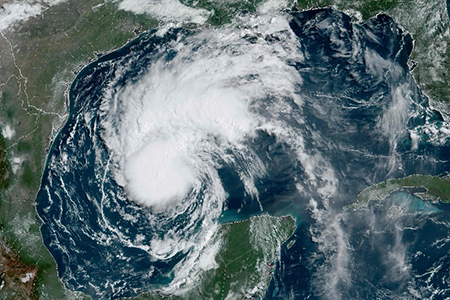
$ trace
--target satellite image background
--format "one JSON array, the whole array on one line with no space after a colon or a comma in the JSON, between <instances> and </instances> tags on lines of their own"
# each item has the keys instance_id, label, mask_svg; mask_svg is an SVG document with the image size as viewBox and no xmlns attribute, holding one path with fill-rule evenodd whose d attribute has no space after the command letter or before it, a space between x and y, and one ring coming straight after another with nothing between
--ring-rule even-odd
<instances>
[{"instance_id":1,"label":"satellite image background","mask_svg":"<svg viewBox=\"0 0 450 300\"><path fill-rule=\"evenodd\" d=\"M1 175L1 293L5 299L84 299L83 292L95 298L133 296L154 289L142 298L162 298L173 295L183 298L242 298L246 296L273 299L342 299L376 297L384 299L414 298L441 299L448 296L447 219L449 152L448 100L449 19L444 1L393 1L205 2L82 2L3 2L0 14L1 47L0 70L2 154ZM102 168L111 163L109 178L114 185L106 208L120 215L105 217L114 223L105 237L74 213L81 195L89 194L93 187L76 189L84 182L97 186L89 201L105 199L94 181L106 182L92 163L93 181L54 175L62 184L48 181L49 172L74 174L73 167L90 165L75 155L65 156L59 145L73 149L77 155L97 155L78 142L72 144L63 137L71 133L74 118L92 127L87 140L98 139L106 145L94 160ZM125 76L115 69L107 81L103 76L97 85L99 110L93 103L75 112L75 95L87 93L83 88L95 83L89 78L77 82L97 66L117 68L126 51L141 42L153 55L136 46L131 54L141 55L136 66L123 65ZM158 99L170 99L163 93L182 96L184 105L163 106L150 102L138 123L157 116L170 127L139 127L139 133L127 126L136 119L136 106L113 111L106 103L134 98L141 106L156 82ZM157 157L146 162L150 167L162 161L168 176L179 175L178 185L164 188L164 181L139 195L141 186L130 185L143 157ZM94 253L105 253L105 257L79 260L85 249L70 248L65 261L54 252L75 239L62 235L59 243L49 232L50 222L56 235L68 232L80 236L66 227L78 228L95 242ZM154 216L181 215L174 207L192 213L201 208L192 228L182 222L162 225L162 236L147 230ZM63 189L76 200L61 196L61 210L69 219L54 217L46 201ZM190 131L189 147L173 153L173 142L163 137ZM141 214L151 217L130 227L149 236L129 232L121 223ZM204 198L199 202L173 202L173 190L193 196ZM139 272L123 271L135 264L143 266L149 280L143 280ZM201 101L218 98L216 110L207 110ZM148 193L151 199L168 200L168 205L146 204ZM185 88L193 85L195 94L185 101ZM134 38L139 38L113 54L103 56ZM200 253L210 258L208 265L201 265ZM57 280L55 260L66 288ZM333 9L295 12L330 5ZM146 140L156 132L162 137L156 142ZM193 244L189 244L185 228L191 228ZM125 265L115 265L107 255L113 255ZM132 258L153 259L147 266ZM165 160L160 152L166 149L172 156ZM100 250L99 245L110 245L113 250ZM111 243L111 239L122 240L121 247ZM133 249L128 259L124 249ZM163 110L155 116L155 105ZM122 173L124 165L133 171ZM186 164L186 155L195 155ZM112 127L115 121L124 128ZM81 69L99 57L99 61ZM137 140L145 144L129 144Z\"/></svg>"}]
</instances>

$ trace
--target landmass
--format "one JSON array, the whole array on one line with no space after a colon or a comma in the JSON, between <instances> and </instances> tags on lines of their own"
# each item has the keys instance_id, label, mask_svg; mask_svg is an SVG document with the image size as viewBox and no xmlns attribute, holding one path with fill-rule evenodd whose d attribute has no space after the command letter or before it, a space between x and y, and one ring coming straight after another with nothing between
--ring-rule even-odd
<instances>
[{"instance_id":1,"label":"landmass","mask_svg":"<svg viewBox=\"0 0 450 300\"><path fill-rule=\"evenodd\" d=\"M34 283L38 270L36 266L32 264L27 264L19 259L13 250L9 248L3 240L0 240L0 291L3 299L37 299L34 288Z\"/></svg>"},{"instance_id":2,"label":"landmass","mask_svg":"<svg viewBox=\"0 0 450 300\"><path fill-rule=\"evenodd\" d=\"M370 201L379 201L384 199L394 192L401 190L407 189L416 196L422 200L435 201L439 201L447 203L450 203L450 177L444 177L424 175L411 175L407 177L396 179L390 179L371 186L363 190L357 197L357 202L348 208L357 208L366 207Z\"/></svg>"},{"instance_id":3,"label":"landmass","mask_svg":"<svg viewBox=\"0 0 450 300\"><path fill-rule=\"evenodd\" d=\"M87 1L82 2L69 0L48 7L40 13L9 27L0 29L0 170L0 240L10 252L3 251L2 258L27 267L23 269L35 274L19 288L21 280L16 281L14 289L26 291L19 297L23 299L83 299L83 295L67 291L57 278L55 262L43 244L35 211L35 197L46 158L46 152L51 142L67 118L67 101L66 92L76 73L90 61L101 55L121 46L141 32L158 26L159 20L148 14L135 14L118 9L117 2ZM415 47L411 57L414 78L435 105L448 114L450 99L448 88L450 70L449 23L444 1L396 1L302 0L285 5L301 10L331 5L346 12L356 19L365 20L382 12L390 15L414 37ZM262 1L242 1L230 3L211 1L196 1L184 0L184 4L194 8L203 8L212 12L207 22L207 26L216 26L227 23L238 13L256 11ZM440 201L449 201L444 196L436 192L426 183L414 183L428 188L428 194L440 197ZM229 287L230 281L223 280L222 286L233 292L235 287ZM1 271L0 278L6 278L7 271ZM402 185L396 181L385 185ZM238 225L229 226L250 226L248 222ZM427 180L427 177L418 177L414 180ZM389 186L384 188L382 194L390 190ZM8 259L5 253L14 253ZM235 265L231 263L222 272Z\"/></svg>"},{"instance_id":4,"label":"landmass","mask_svg":"<svg viewBox=\"0 0 450 300\"><path fill-rule=\"evenodd\" d=\"M272 277L280 251L281 246L290 238L296 229L295 220L291 216L273 217L266 215L252 217L247 220L232 223L222 224L220 233L221 247L215 259L218 265L216 269L207 271L204 273L200 284L182 296L178 296L150 293L132 299L218 299L262 299L264 296Z\"/></svg>"},{"instance_id":5,"label":"landmass","mask_svg":"<svg viewBox=\"0 0 450 300\"><path fill-rule=\"evenodd\" d=\"M3 160L0 166L0 178L10 178L7 185L1 184L0 222L3 226L0 233L0 237L17 255L20 261L35 265L38 271L32 280L35 298L50 299L79 299L83 297L77 293L66 290L58 278L55 262L43 244L35 211L35 196L40 184L40 179L50 142L55 136L67 117L67 104L66 92L77 71L101 53L105 53L121 46L136 35L135 30L149 30L157 25L157 21L147 16L141 16L118 10L116 4L110 2L88 1L81 3L74 1L67 1L49 8L40 15L29 19L16 29L0 31L0 71L0 95L1 99L0 114L0 124L4 146L1 150Z\"/></svg>"}]
</instances>

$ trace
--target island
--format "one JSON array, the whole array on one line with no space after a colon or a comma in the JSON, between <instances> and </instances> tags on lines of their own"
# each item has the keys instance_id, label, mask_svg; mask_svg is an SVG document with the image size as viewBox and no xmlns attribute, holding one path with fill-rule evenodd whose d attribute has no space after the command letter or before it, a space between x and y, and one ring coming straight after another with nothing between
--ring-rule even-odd
<instances>
[{"instance_id":1,"label":"island","mask_svg":"<svg viewBox=\"0 0 450 300\"><path fill-rule=\"evenodd\" d=\"M361 192L357 197L357 202L347 208L357 208L366 207L370 201L378 201L383 200L396 191L407 190L420 199L436 202L437 201L446 202L446 203L450 202L450 177L445 177L425 175L411 175L406 177L397 179L390 179L368 187Z\"/></svg>"}]
</instances>

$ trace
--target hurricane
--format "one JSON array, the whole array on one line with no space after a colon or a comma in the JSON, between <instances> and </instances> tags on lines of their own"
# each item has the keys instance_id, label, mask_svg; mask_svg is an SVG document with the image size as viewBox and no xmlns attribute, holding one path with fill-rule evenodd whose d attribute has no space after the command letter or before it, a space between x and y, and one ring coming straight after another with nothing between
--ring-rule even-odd
<instances>
[{"instance_id":1,"label":"hurricane","mask_svg":"<svg viewBox=\"0 0 450 300\"><path fill-rule=\"evenodd\" d=\"M57 263L59 276L67 287L87 294L96 299L128 297L151 291L182 297L200 283L204 272L217 268L217 254L223 245L220 224L247 219L255 215L294 216L297 225L290 248L283 244L265 299L343 299L358 298L409 299L416 298L441 299L450 295L448 287L448 204L424 201L405 191L394 192L384 201L374 201L354 209L357 197L365 188L386 180L415 174L444 175L450 170L450 125L446 115L433 108L412 77L408 63L414 40L387 15L381 14L361 24L334 8L300 11L241 13L230 24L220 27L166 25L142 34L122 48L103 56L80 71L70 89L70 116L51 146L37 198L37 207L44 242Z\"/></svg>"}]
</instances>

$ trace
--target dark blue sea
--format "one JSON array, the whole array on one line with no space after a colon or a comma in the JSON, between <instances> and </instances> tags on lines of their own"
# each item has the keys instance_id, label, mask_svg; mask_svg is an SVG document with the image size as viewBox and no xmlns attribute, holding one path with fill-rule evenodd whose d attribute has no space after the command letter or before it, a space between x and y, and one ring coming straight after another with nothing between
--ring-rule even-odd
<instances>
[{"instance_id":1,"label":"dark blue sea","mask_svg":"<svg viewBox=\"0 0 450 300\"><path fill-rule=\"evenodd\" d=\"M340 11L328 8L266 16L241 15L238 22L221 29L164 28L144 33L120 49L104 56L87 66L77 75L70 89L70 116L51 146L37 199L37 212L42 222L41 231L45 244L57 263L59 276L68 288L86 293L94 299L112 299L134 296L149 290L160 290L169 295L185 277L195 281L200 271L197 265L211 246L209 241L221 223L245 219L265 212L274 216L292 215L297 221L297 229L289 241L296 241L290 249L284 244L265 299L444 299L450 296L450 243L449 239L450 209L448 204L423 201L407 191L395 192L383 201L373 201L357 210L346 209L364 188L391 178L399 178L414 174L447 176L450 169L450 126L445 116L433 108L412 77L408 63L414 40L388 16L381 14L363 23L357 23Z\"/></svg>"}]
</instances>

